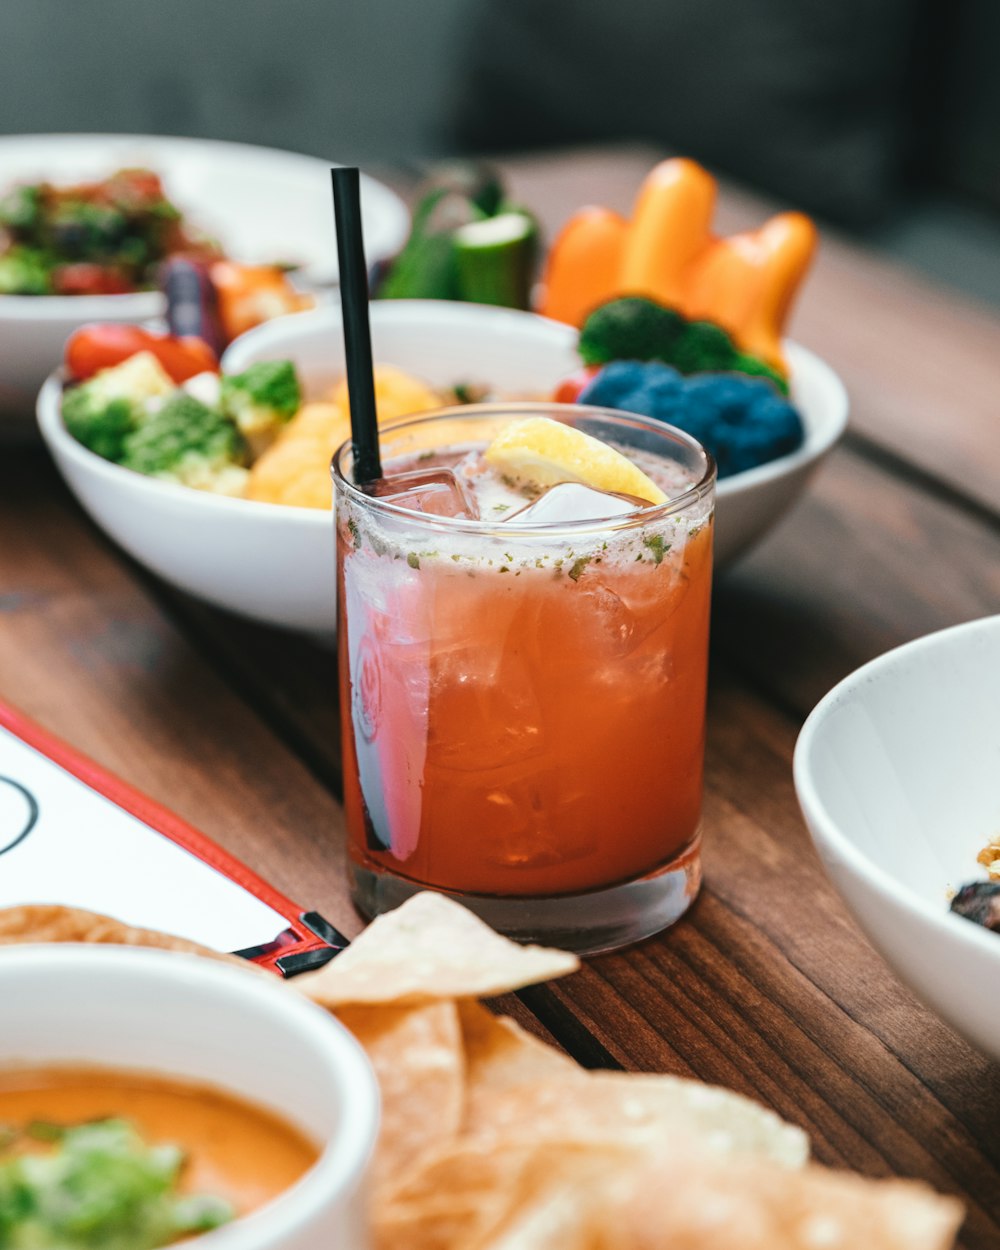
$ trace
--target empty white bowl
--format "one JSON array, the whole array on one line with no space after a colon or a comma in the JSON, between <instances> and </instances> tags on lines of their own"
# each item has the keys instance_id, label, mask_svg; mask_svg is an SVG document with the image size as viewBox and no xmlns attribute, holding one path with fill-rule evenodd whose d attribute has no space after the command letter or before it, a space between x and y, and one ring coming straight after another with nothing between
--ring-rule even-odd
<instances>
[{"instance_id":1,"label":"empty white bowl","mask_svg":"<svg viewBox=\"0 0 1000 1250\"><path fill-rule=\"evenodd\" d=\"M99 458L69 436L60 418L61 379L54 373L41 389L37 409L40 430L66 481L94 520L133 557L166 581L213 604L268 623L307 631L328 632L335 629L334 539L331 515L322 511L220 497L144 477ZM374 357L443 388L461 381L486 382L508 398L549 396L560 381L579 367L574 328L522 311L445 301L374 301L370 318ZM786 512L847 426L847 398L839 379L818 357L789 343L793 395L807 428L804 447L792 454L718 483L715 553L716 567L723 567L761 538ZM266 322L236 339L223 355L223 368L235 373L262 359L292 359L311 399L324 394L345 371L340 303Z\"/></svg>"},{"instance_id":2,"label":"empty white bowl","mask_svg":"<svg viewBox=\"0 0 1000 1250\"><path fill-rule=\"evenodd\" d=\"M362 1250L367 1246L365 1180L378 1129L379 1095L373 1071L356 1040L332 1016L275 980L194 956L151 949L60 944L0 947L0 1003L5 1004L0 1041L0 1067L84 1066L129 1069L210 1086L268 1110L298 1128L321 1148L319 1158L300 1180L266 1206L192 1242L210 1250L313 1250L320 1245Z\"/></svg>"},{"instance_id":3,"label":"empty white bowl","mask_svg":"<svg viewBox=\"0 0 1000 1250\"><path fill-rule=\"evenodd\" d=\"M216 237L229 256L248 263L296 262L308 283L327 283L336 279L336 247L333 229L329 161L295 153L237 143L144 135L43 134L0 136L0 194L15 183L48 180L57 184L96 180L126 166L146 166L161 175L167 196L180 207L193 225ZM65 341L76 328L89 322L141 322L163 314L163 296L157 291L105 296L0 296L0 419L11 426L21 413L28 415L43 380L60 362ZM362 203L367 256L371 263L392 255L407 237L410 214L396 193L369 177L362 178Z\"/></svg>"},{"instance_id":4,"label":"empty white bowl","mask_svg":"<svg viewBox=\"0 0 1000 1250\"><path fill-rule=\"evenodd\" d=\"M986 879L976 854L1000 833L1000 615L939 631L888 652L855 671L821 700L803 725L794 754L794 779L799 802L816 846L830 876L869 938L905 983L968 1040L994 1058L1000 1060L1000 935L949 912L950 896L968 882Z\"/></svg>"}]
</instances>

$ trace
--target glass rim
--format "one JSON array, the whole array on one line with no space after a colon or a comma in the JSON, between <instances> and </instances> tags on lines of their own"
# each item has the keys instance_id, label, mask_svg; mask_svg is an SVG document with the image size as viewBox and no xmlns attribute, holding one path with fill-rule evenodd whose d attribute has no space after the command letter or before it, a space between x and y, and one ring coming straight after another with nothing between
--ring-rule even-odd
<instances>
[{"instance_id":1,"label":"glass rim","mask_svg":"<svg viewBox=\"0 0 1000 1250\"><path fill-rule=\"evenodd\" d=\"M594 530L626 529L686 510L706 497L715 488L717 476L716 463L710 451L691 435L677 427L642 414L597 406L543 400L539 401L498 401L457 405L393 419L380 428L380 433L460 418L538 414L552 410L577 413L639 427L683 446L701 457L704 467L698 480L661 503L651 503L630 513L583 520L521 524L491 520L441 516L418 512L367 492L348 478L344 471L344 460L353 450L353 441L350 437L337 447L331 459L331 474L335 484L353 501L381 514L397 519L407 519L431 528L477 533L517 531L518 536Z\"/></svg>"}]
</instances>

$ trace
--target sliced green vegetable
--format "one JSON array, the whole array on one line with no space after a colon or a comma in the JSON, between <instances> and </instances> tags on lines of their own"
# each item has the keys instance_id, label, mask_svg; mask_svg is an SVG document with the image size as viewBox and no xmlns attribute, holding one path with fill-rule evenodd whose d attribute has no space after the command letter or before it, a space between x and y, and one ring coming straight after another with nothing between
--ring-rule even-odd
<instances>
[{"instance_id":1,"label":"sliced green vegetable","mask_svg":"<svg viewBox=\"0 0 1000 1250\"><path fill-rule=\"evenodd\" d=\"M53 1149L36 1153L20 1153L0 1163L0 1245L6 1250L154 1250L184 1237L220 1226L235 1217L231 1205L216 1197L178 1195L177 1186L184 1155L172 1146L148 1147L127 1121L111 1119L62 1130Z\"/></svg>"},{"instance_id":2,"label":"sliced green vegetable","mask_svg":"<svg viewBox=\"0 0 1000 1250\"><path fill-rule=\"evenodd\" d=\"M473 302L525 309L529 307L538 247L538 231L536 221L528 214L515 209L462 227L454 233L460 298Z\"/></svg>"}]
</instances>

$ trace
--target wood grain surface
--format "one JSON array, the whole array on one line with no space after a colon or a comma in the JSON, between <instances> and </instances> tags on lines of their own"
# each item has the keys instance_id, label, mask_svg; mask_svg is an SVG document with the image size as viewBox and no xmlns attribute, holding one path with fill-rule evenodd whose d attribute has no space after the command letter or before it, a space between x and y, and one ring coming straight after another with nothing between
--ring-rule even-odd
<instances>
[{"instance_id":1,"label":"wood grain surface","mask_svg":"<svg viewBox=\"0 0 1000 1250\"><path fill-rule=\"evenodd\" d=\"M717 580L714 603L705 812L705 890L690 915L668 933L626 951L592 960L576 976L499 1003L588 1065L689 1074L746 1092L808 1130L819 1161L875 1175L915 1176L964 1199L970 1212L960 1242L968 1250L995 1250L1000 1240L1000 1071L912 998L860 933L820 868L799 814L791 779L791 756L800 723L819 697L856 666L899 642L1000 609L1000 349L1000 318L830 237L798 306L792 333L839 369L852 396L852 432L817 475L803 500L759 548ZM344 891L335 655L328 641L299 637L207 608L142 572L97 532L73 503L41 448L24 445L0 455L0 696L199 826L302 903L317 908L350 934L361 926ZM598 202L626 211L656 153L632 150L541 155L502 163L515 193L539 210L550 233L580 204ZM726 230L757 223L769 206L728 190L719 211Z\"/></svg>"}]
</instances>

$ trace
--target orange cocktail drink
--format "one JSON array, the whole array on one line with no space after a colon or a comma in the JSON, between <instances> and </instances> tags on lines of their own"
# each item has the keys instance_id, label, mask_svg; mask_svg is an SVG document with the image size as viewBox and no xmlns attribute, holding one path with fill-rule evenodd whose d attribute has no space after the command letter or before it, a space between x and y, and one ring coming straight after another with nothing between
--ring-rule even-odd
<instances>
[{"instance_id":1,"label":"orange cocktail drink","mask_svg":"<svg viewBox=\"0 0 1000 1250\"><path fill-rule=\"evenodd\" d=\"M385 481L371 494L348 483L349 453L342 453L337 485L339 632L345 800L353 888L361 910L374 913L427 886L454 894L506 931L592 950L630 940L677 918L697 891L711 565L713 468L698 444L661 424L594 409L555 405L512 411L510 405L405 423L382 432ZM508 422L538 414L563 419L612 445L662 490L663 504L627 494L516 481L482 454Z\"/></svg>"}]
</instances>

